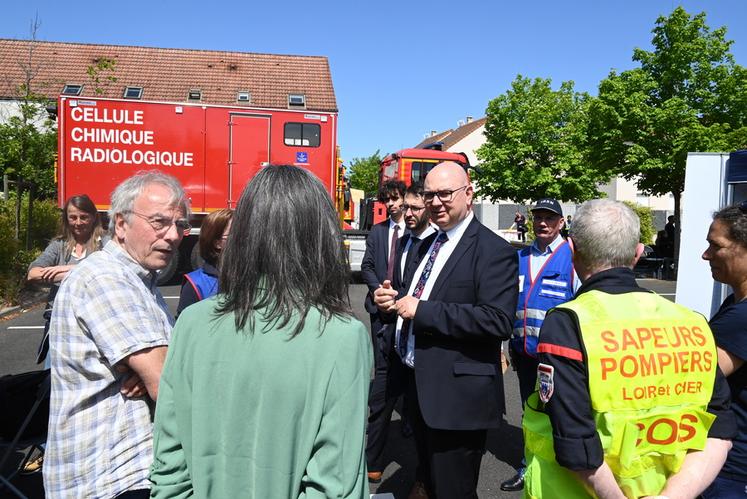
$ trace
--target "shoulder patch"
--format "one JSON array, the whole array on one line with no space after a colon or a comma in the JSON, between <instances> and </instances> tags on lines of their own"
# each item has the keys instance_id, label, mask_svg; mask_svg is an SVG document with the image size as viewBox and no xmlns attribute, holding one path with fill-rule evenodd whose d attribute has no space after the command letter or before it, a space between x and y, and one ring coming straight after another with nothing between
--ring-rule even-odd
<instances>
[{"instance_id":1,"label":"shoulder patch","mask_svg":"<svg viewBox=\"0 0 747 499\"><path fill-rule=\"evenodd\" d=\"M537 372L540 400L544 403L548 403L552 396L554 391L554 367L543 363L538 364Z\"/></svg>"}]
</instances>

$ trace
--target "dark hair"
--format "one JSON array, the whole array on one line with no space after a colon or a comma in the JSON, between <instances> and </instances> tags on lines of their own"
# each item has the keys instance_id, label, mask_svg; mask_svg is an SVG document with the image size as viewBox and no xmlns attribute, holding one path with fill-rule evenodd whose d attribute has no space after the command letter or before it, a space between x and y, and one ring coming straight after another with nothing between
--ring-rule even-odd
<instances>
[{"instance_id":1,"label":"dark hair","mask_svg":"<svg viewBox=\"0 0 747 499\"><path fill-rule=\"evenodd\" d=\"M740 204L728 206L718 211L713 214L713 220L722 222L727 228L729 239L737 242L747 249L747 203L744 202Z\"/></svg>"},{"instance_id":2,"label":"dark hair","mask_svg":"<svg viewBox=\"0 0 747 499\"><path fill-rule=\"evenodd\" d=\"M424 188L422 182L418 181L419 182L414 182L407 188L406 193L407 194L413 195L421 197L423 196Z\"/></svg>"},{"instance_id":3,"label":"dark hair","mask_svg":"<svg viewBox=\"0 0 747 499\"><path fill-rule=\"evenodd\" d=\"M62 233L60 237L65 243L65 250L68 254L72 253L76 243L67 218L68 210L71 205L84 212L92 217L92 229L89 237L85 244L87 253L89 254L94 251L100 249L101 239L104 232L101 222L101 218L97 209L90 197L85 194L71 196L65 203L62 210Z\"/></svg>"},{"instance_id":4,"label":"dark hair","mask_svg":"<svg viewBox=\"0 0 747 499\"><path fill-rule=\"evenodd\" d=\"M384 201L395 194L400 198L404 197L406 186L404 182L400 180L389 180L381 185L378 194L378 200L381 202L386 202Z\"/></svg>"},{"instance_id":5,"label":"dark hair","mask_svg":"<svg viewBox=\"0 0 747 499\"><path fill-rule=\"evenodd\" d=\"M218 259L220 255L220 250L216 249L215 242L222 238L226 227L231 219L233 214L230 209L222 209L211 213L205 217L200 228L199 245L200 255L209 265L217 266Z\"/></svg>"},{"instance_id":6,"label":"dark hair","mask_svg":"<svg viewBox=\"0 0 747 499\"><path fill-rule=\"evenodd\" d=\"M349 270L339 219L328 193L319 180L305 169L287 165L270 165L261 169L244 189L234 214L230 237L222 255L219 286L223 294L217 309L218 314L234 313L236 329L241 330L249 323L249 329L254 329L254 313L259 311L269 327L283 328L297 315L299 321L292 333L293 337L303 329L306 317L311 307L319 310L325 323L334 316L352 315L348 294Z\"/></svg>"}]
</instances>

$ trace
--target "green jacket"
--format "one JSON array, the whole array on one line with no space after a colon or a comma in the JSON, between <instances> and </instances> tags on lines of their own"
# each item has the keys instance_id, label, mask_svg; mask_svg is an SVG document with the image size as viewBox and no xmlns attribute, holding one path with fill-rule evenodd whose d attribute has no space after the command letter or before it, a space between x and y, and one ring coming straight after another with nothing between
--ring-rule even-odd
<instances>
[{"instance_id":1,"label":"green jacket","mask_svg":"<svg viewBox=\"0 0 747 499\"><path fill-rule=\"evenodd\" d=\"M367 498L369 494L366 476L365 435L372 349L366 327L354 319L333 318L320 331L320 314L315 309L308 314L303 331L290 340L292 326L261 332L266 323L257 318L254 332L236 332L232 315L213 320L216 296L186 308L176 322L160 382L154 428L154 461L151 471L152 497L251 498L263 499L328 497Z\"/></svg>"}]
</instances>

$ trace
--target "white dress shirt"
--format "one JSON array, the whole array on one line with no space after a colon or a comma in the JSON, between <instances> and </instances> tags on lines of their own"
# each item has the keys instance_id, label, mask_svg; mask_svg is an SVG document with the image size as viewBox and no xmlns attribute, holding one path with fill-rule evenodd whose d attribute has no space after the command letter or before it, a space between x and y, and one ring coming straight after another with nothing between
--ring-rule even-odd
<instances>
[{"instance_id":1,"label":"white dress shirt","mask_svg":"<svg viewBox=\"0 0 747 499\"><path fill-rule=\"evenodd\" d=\"M471 210L467 217L451 229L446 232L448 240L442 244L420 298L420 300L427 300L440 273L453 252L474 216ZM409 367L414 368L415 362L415 353L414 348L415 340L413 332L413 321L411 320L409 324L410 329L407 344L406 354L403 362ZM437 238L436 237L429 248L427 254L420 263L414 275L408 291L408 295L412 295L428 260L434 244ZM402 317L397 318L395 333L395 345L399 345L399 342L403 321Z\"/></svg>"}]
</instances>

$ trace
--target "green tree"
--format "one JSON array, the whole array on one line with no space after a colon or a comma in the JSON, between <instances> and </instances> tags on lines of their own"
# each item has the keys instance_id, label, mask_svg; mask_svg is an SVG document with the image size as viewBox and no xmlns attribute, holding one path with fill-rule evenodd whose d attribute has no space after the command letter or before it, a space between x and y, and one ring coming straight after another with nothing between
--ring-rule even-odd
<instances>
[{"instance_id":1,"label":"green tree","mask_svg":"<svg viewBox=\"0 0 747 499\"><path fill-rule=\"evenodd\" d=\"M706 25L705 12L692 16L679 6L667 17L659 17L653 30L653 52L635 48L633 58L641 66L618 74L614 70L599 86L599 96L590 103L588 141L589 162L600 168L617 172L628 179L636 179L639 190L650 195L673 194L677 229L676 242L677 251L679 246L679 218L681 194L684 188L687 151L728 151L747 146L747 71L735 63L730 51L731 41L725 39L726 28L712 30Z\"/></svg>"},{"instance_id":2,"label":"green tree","mask_svg":"<svg viewBox=\"0 0 747 499\"><path fill-rule=\"evenodd\" d=\"M584 160L584 150L588 98L586 94L575 92L573 82L563 82L558 90L551 89L551 79L531 79L518 75L507 92L492 100L488 105L485 131L486 143L478 149L477 154L481 161L481 172L476 178L479 194L492 200L510 199L520 203L548 196L567 201L581 201L599 196L598 184L608 179L610 175L588 167Z\"/></svg>"},{"instance_id":3,"label":"green tree","mask_svg":"<svg viewBox=\"0 0 747 499\"><path fill-rule=\"evenodd\" d=\"M379 172L381 160L380 152L378 149L375 153L368 157L352 159L348 167L350 183L352 188L363 190L368 197L375 196L378 191L379 185Z\"/></svg>"},{"instance_id":4,"label":"green tree","mask_svg":"<svg viewBox=\"0 0 747 499\"><path fill-rule=\"evenodd\" d=\"M21 204L22 193L26 189L32 194L28 209L27 224L32 225L33 202L34 198L51 196L54 191L53 166L56 147L56 130L46 111L51 102L35 91L37 75L44 62L35 55L36 43L36 34L41 22L36 18L31 22L30 37L27 51L23 59L17 62L23 73L23 80L16 88L16 97L17 111L10 116L4 124L0 125L0 172L15 183L16 191L15 238L20 236ZM30 249L31 239L26 237L26 249ZM27 227L26 233L31 234Z\"/></svg>"}]
</instances>

